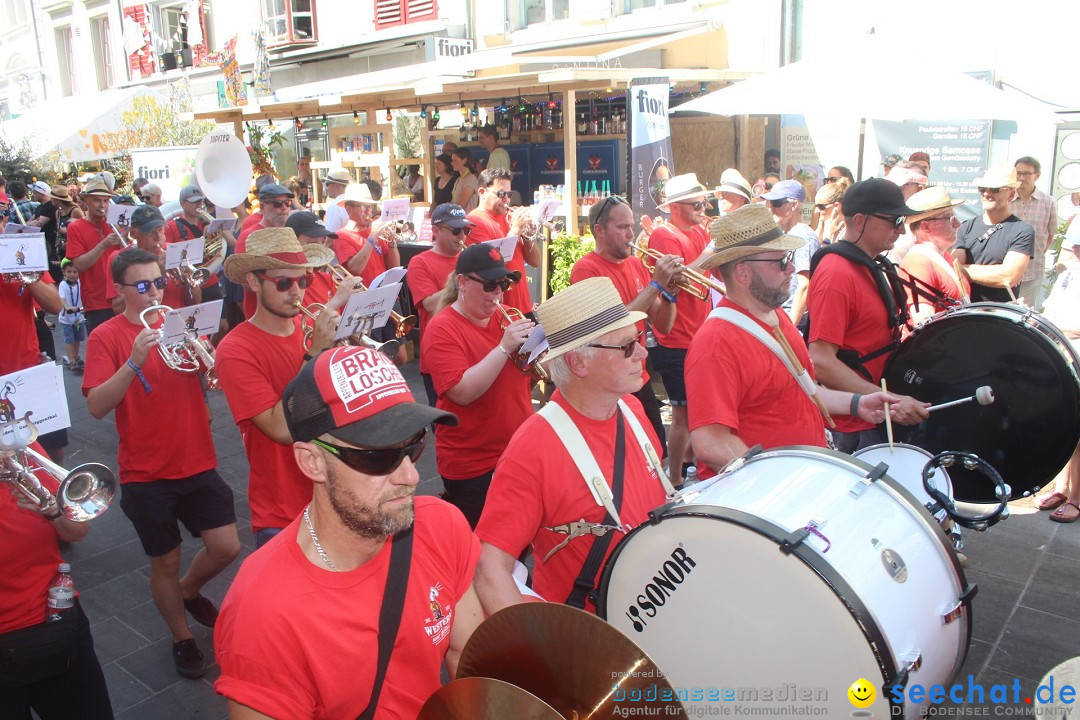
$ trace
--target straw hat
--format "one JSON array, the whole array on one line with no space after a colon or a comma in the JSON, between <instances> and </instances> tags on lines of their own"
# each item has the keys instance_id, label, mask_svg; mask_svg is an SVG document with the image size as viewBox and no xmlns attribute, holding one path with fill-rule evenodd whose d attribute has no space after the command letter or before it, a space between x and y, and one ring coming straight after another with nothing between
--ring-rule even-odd
<instances>
[{"instance_id":1,"label":"straw hat","mask_svg":"<svg viewBox=\"0 0 1080 720\"><path fill-rule=\"evenodd\" d=\"M333 261L334 255L333 251L319 244L300 244L294 231L288 228L267 228L252 232L248 237L246 243L246 252L229 256L224 263L224 270L227 278L234 283L244 284L246 273L259 270L290 269L310 269L328 265Z\"/></svg>"},{"instance_id":2,"label":"straw hat","mask_svg":"<svg viewBox=\"0 0 1080 720\"><path fill-rule=\"evenodd\" d=\"M707 269L764 252L773 251L788 251L798 249L806 243L804 239L784 233L774 220L768 208L761 204L752 204L737 209L713 221L710 227L710 232L715 252L700 265L701 269Z\"/></svg>"},{"instance_id":3,"label":"straw hat","mask_svg":"<svg viewBox=\"0 0 1080 720\"><path fill-rule=\"evenodd\" d=\"M579 348L611 331L633 325L647 317L645 313L627 310L613 282L607 277L593 277L574 284L555 295L537 308L536 313L550 347L545 357L545 362L554 359L569 351Z\"/></svg>"},{"instance_id":4,"label":"straw hat","mask_svg":"<svg viewBox=\"0 0 1080 720\"><path fill-rule=\"evenodd\" d=\"M673 203L698 198L705 198L713 193L698 181L695 172L676 176L667 181L665 185L665 200L657 207L662 210Z\"/></svg>"},{"instance_id":5,"label":"straw hat","mask_svg":"<svg viewBox=\"0 0 1080 720\"><path fill-rule=\"evenodd\" d=\"M749 202L752 201L752 193L750 184L744 176L735 168L729 168L722 173L720 181L720 185L715 188L715 194L719 194L723 192L733 193L744 198Z\"/></svg>"},{"instance_id":6,"label":"straw hat","mask_svg":"<svg viewBox=\"0 0 1080 720\"><path fill-rule=\"evenodd\" d=\"M933 186L920 191L908 198L906 204L912 209L917 211L917 215L907 217L907 222L910 224L943 214L953 207L964 204L964 200L951 198L943 186Z\"/></svg>"},{"instance_id":7,"label":"straw hat","mask_svg":"<svg viewBox=\"0 0 1080 720\"><path fill-rule=\"evenodd\" d=\"M81 192L81 195L88 196L106 196L111 197L115 194L108 186L105 180L101 177L95 176L88 181Z\"/></svg>"},{"instance_id":8,"label":"straw hat","mask_svg":"<svg viewBox=\"0 0 1080 720\"><path fill-rule=\"evenodd\" d=\"M998 164L987 168L983 176L975 179L973 183L976 187L991 188L1000 188L1005 187L1012 188L1016 188L1020 185L1016 175L1015 168L1011 166Z\"/></svg>"},{"instance_id":9,"label":"straw hat","mask_svg":"<svg viewBox=\"0 0 1080 720\"><path fill-rule=\"evenodd\" d=\"M72 201L68 187L64 185L53 185L49 194L50 198L61 202L72 203Z\"/></svg>"}]
</instances>

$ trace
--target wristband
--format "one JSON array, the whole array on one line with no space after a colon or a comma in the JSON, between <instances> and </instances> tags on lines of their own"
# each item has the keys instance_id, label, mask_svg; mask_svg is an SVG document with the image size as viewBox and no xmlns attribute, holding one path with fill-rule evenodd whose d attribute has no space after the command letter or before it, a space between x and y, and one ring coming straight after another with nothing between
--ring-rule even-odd
<instances>
[{"instance_id":1,"label":"wristband","mask_svg":"<svg viewBox=\"0 0 1080 720\"><path fill-rule=\"evenodd\" d=\"M852 397L849 410L850 410L849 414L852 416L858 416L858 409L860 401L863 395L858 393L854 393Z\"/></svg>"},{"instance_id":2,"label":"wristband","mask_svg":"<svg viewBox=\"0 0 1080 720\"><path fill-rule=\"evenodd\" d=\"M508 357L510 357L510 353L505 348L504 349L500 343L497 347L502 353Z\"/></svg>"},{"instance_id":3,"label":"wristband","mask_svg":"<svg viewBox=\"0 0 1080 720\"><path fill-rule=\"evenodd\" d=\"M54 521L60 518L62 514L58 507L54 514L47 515L43 515L44 518L49 521Z\"/></svg>"},{"instance_id":4,"label":"wristband","mask_svg":"<svg viewBox=\"0 0 1080 720\"><path fill-rule=\"evenodd\" d=\"M662 286L654 280L653 280L648 284L655 288L664 300L670 303L676 303L676 297L670 293Z\"/></svg>"},{"instance_id":5,"label":"wristband","mask_svg":"<svg viewBox=\"0 0 1080 720\"><path fill-rule=\"evenodd\" d=\"M141 368L134 363L129 357L126 362L126 364L135 374L138 378L143 386L146 393L149 394L151 391L151 387L143 374Z\"/></svg>"}]
</instances>

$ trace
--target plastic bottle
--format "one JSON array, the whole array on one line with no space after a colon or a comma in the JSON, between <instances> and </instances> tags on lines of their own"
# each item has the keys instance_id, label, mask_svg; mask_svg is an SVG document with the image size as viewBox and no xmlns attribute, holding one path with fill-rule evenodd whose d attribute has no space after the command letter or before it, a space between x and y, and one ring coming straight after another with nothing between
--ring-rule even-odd
<instances>
[{"instance_id":1,"label":"plastic bottle","mask_svg":"<svg viewBox=\"0 0 1080 720\"><path fill-rule=\"evenodd\" d=\"M61 562L58 566L57 575L48 587L46 614L46 621L56 621L62 619L67 613L71 612L74 604L75 591L73 581L70 575L70 564Z\"/></svg>"},{"instance_id":2,"label":"plastic bottle","mask_svg":"<svg viewBox=\"0 0 1080 720\"><path fill-rule=\"evenodd\" d=\"M696 466L689 466L687 469L687 474L682 486L686 487L699 481L698 474Z\"/></svg>"}]
</instances>

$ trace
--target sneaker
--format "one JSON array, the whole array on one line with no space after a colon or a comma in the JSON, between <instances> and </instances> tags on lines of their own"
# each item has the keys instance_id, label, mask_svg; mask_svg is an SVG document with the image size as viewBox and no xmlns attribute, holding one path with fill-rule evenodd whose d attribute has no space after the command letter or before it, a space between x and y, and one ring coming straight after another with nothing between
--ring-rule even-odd
<instances>
[{"instance_id":1,"label":"sneaker","mask_svg":"<svg viewBox=\"0 0 1080 720\"><path fill-rule=\"evenodd\" d=\"M196 679L205 675L208 669L202 653L193 638L184 640L178 643L173 643L173 658L178 673L185 678Z\"/></svg>"},{"instance_id":2,"label":"sneaker","mask_svg":"<svg viewBox=\"0 0 1080 720\"><path fill-rule=\"evenodd\" d=\"M218 610L211 601L200 594L196 594L193 598L183 600L185 608L198 623L207 627L214 627L218 614Z\"/></svg>"}]
</instances>

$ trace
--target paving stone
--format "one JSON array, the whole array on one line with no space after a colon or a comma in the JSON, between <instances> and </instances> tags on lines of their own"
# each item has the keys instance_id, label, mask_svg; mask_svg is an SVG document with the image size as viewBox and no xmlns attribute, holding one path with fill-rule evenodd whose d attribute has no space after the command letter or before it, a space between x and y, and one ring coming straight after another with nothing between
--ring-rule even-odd
<instances>
[{"instance_id":1,"label":"paving stone","mask_svg":"<svg viewBox=\"0 0 1080 720\"><path fill-rule=\"evenodd\" d=\"M114 714L118 717L125 710L153 696L154 692L119 665L114 662L102 666L103 671L108 689Z\"/></svg>"},{"instance_id":2,"label":"paving stone","mask_svg":"<svg viewBox=\"0 0 1080 720\"><path fill-rule=\"evenodd\" d=\"M1038 609L1080 622L1080 564L1076 553L1068 556L1051 553L1045 553L1031 584L1021 601L1022 606L1034 609Z\"/></svg>"},{"instance_id":3,"label":"paving stone","mask_svg":"<svg viewBox=\"0 0 1080 720\"><path fill-rule=\"evenodd\" d=\"M1030 678L1040 678L1053 667L1066 660L1075 657L1080 651L1080 621L1069 619L1041 610L1021 606L1017 608L1001 641L990 658L990 665L1004 672Z\"/></svg>"},{"instance_id":4,"label":"paving stone","mask_svg":"<svg viewBox=\"0 0 1080 720\"><path fill-rule=\"evenodd\" d=\"M91 624L96 653L99 660L103 665L128 655L148 645L150 640L117 617L113 616Z\"/></svg>"},{"instance_id":5,"label":"paving stone","mask_svg":"<svg viewBox=\"0 0 1080 720\"><path fill-rule=\"evenodd\" d=\"M150 599L148 582L146 578L137 572L130 572L106 583L84 590L80 590L80 598L85 611L92 623L114 616L120 616L126 620L128 612Z\"/></svg>"},{"instance_id":6,"label":"paving stone","mask_svg":"<svg viewBox=\"0 0 1080 720\"><path fill-rule=\"evenodd\" d=\"M978 585L977 595L972 599L973 638L992 644L997 642L1003 626L1008 619L1009 614L1018 601L1024 586L1020 583L995 575L990 575L974 570L965 570L968 582Z\"/></svg>"}]
</instances>

